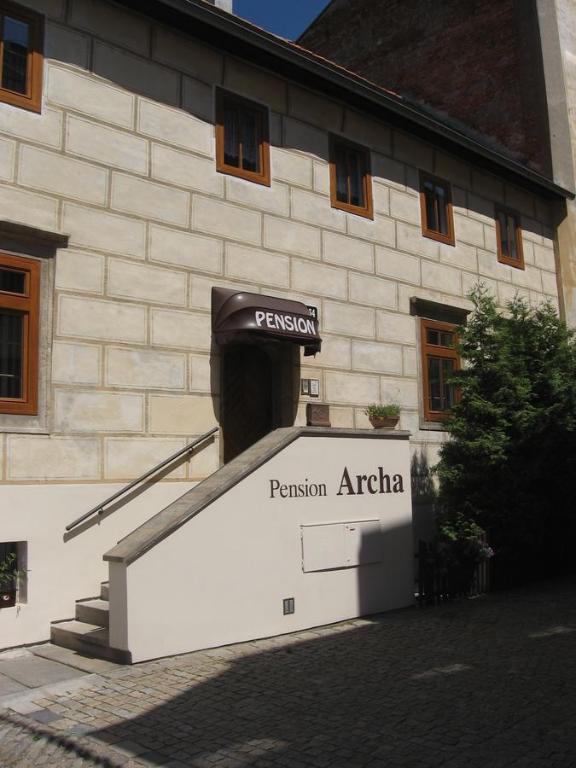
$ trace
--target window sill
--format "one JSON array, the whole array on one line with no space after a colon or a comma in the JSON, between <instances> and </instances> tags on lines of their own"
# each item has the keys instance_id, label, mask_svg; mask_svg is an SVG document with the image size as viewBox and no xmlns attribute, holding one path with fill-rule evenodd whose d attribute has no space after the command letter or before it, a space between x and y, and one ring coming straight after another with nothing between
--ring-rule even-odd
<instances>
[{"instance_id":1,"label":"window sill","mask_svg":"<svg viewBox=\"0 0 576 768\"><path fill-rule=\"evenodd\" d=\"M498 262L505 265L509 266L513 268L525 271L525 265L523 261L513 259L498 255Z\"/></svg>"},{"instance_id":2,"label":"window sill","mask_svg":"<svg viewBox=\"0 0 576 768\"><path fill-rule=\"evenodd\" d=\"M427 238L446 245L451 246L455 246L455 237L450 235L444 235L440 233L437 233L432 230L426 230L422 229L422 235Z\"/></svg>"},{"instance_id":3,"label":"window sill","mask_svg":"<svg viewBox=\"0 0 576 768\"><path fill-rule=\"evenodd\" d=\"M334 209L343 211L347 213L363 217L370 220L374 220L373 210L366 208L358 207L344 203L337 202L335 201L331 201L331 207Z\"/></svg>"},{"instance_id":4,"label":"window sill","mask_svg":"<svg viewBox=\"0 0 576 768\"><path fill-rule=\"evenodd\" d=\"M33 425L29 426L25 425L16 426L6 425L2 422L2 415L0 415L0 435L5 434L30 434L42 436L50 436L51 434L46 427Z\"/></svg>"},{"instance_id":5,"label":"window sill","mask_svg":"<svg viewBox=\"0 0 576 768\"><path fill-rule=\"evenodd\" d=\"M262 186L271 187L271 181L270 176L265 173L254 173L237 168L233 166L222 165L218 164L216 169L218 173L235 177L249 182L258 184Z\"/></svg>"},{"instance_id":6,"label":"window sill","mask_svg":"<svg viewBox=\"0 0 576 768\"><path fill-rule=\"evenodd\" d=\"M435 431L448 432L446 427L445 422L441 422L421 421L419 425L419 429L423 431Z\"/></svg>"}]
</instances>

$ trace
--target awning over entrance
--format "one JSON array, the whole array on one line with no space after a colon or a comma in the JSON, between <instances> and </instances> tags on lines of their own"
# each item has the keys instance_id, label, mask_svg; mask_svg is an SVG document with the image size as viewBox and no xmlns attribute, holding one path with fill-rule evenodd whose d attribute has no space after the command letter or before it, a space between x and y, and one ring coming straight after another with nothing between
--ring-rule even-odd
<instances>
[{"instance_id":1,"label":"awning over entrance","mask_svg":"<svg viewBox=\"0 0 576 768\"><path fill-rule=\"evenodd\" d=\"M321 350L321 340L318 330L318 321L312 310L303 303L264 295L214 287L212 291L212 328L215 339L220 345L245 341L262 341L268 339L291 341L305 347L305 355L314 355Z\"/></svg>"}]
</instances>

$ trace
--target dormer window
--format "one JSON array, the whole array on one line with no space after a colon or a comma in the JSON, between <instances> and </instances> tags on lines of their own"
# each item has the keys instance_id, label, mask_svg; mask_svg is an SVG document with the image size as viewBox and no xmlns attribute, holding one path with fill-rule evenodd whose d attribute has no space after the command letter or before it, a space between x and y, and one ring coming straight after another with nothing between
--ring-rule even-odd
<instances>
[{"instance_id":1,"label":"dormer window","mask_svg":"<svg viewBox=\"0 0 576 768\"><path fill-rule=\"evenodd\" d=\"M498 255L498 261L505 264L524 270L524 262L522 242L522 234L519 214L504 208L498 207L495 214Z\"/></svg>"},{"instance_id":2,"label":"dormer window","mask_svg":"<svg viewBox=\"0 0 576 768\"><path fill-rule=\"evenodd\" d=\"M450 183L426 173L420 171L420 195L422 232L424 236L449 245L455 245L453 214Z\"/></svg>"},{"instance_id":3,"label":"dormer window","mask_svg":"<svg viewBox=\"0 0 576 768\"><path fill-rule=\"evenodd\" d=\"M330 164L331 202L332 207L369 218L373 218L373 210L369 151L365 148L332 135L331 140Z\"/></svg>"},{"instance_id":4,"label":"dormer window","mask_svg":"<svg viewBox=\"0 0 576 768\"><path fill-rule=\"evenodd\" d=\"M268 121L268 110L260 105L236 95L218 90L217 94L216 113L216 149L217 171L236 176L265 185L270 186L269 134Z\"/></svg>"},{"instance_id":5,"label":"dormer window","mask_svg":"<svg viewBox=\"0 0 576 768\"><path fill-rule=\"evenodd\" d=\"M0 0L0 101L37 112L41 111L42 93L43 45L43 17L38 14L7 1Z\"/></svg>"}]
</instances>

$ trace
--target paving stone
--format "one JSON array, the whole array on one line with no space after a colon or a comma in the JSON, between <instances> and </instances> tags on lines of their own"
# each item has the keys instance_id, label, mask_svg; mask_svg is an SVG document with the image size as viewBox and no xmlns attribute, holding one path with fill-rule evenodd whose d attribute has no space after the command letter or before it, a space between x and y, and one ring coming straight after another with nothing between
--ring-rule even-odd
<instances>
[{"instance_id":1,"label":"paving stone","mask_svg":"<svg viewBox=\"0 0 576 768\"><path fill-rule=\"evenodd\" d=\"M0 698L6 696L18 693L27 690L27 687L7 676L3 674L0 674Z\"/></svg>"},{"instance_id":2,"label":"paving stone","mask_svg":"<svg viewBox=\"0 0 576 768\"><path fill-rule=\"evenodd\" d=\"M36 711L28 713L28 717L40 723L47 724L62 720L62 716L59 714L49 709L40 709Z\"/></svg>"},{"instance_id":3,"label":"paving stone","mask_svg":"<svg viewBox=\"0 0 576 768\"><path fill-rule=\"evenodd\" d=\"M117 664L105 660L87 657L80 654L70 649L60 647L50 643L46 643L41 645L31 647L30 650L34 655L60 663L88 673L99 673L113 670L118 668Z\"/></svg>"},{"instance_id":4,"label":"paving stone","mask_svg":"<svg viewBox=\"0 0 576 768\"><path fill-rule=\"evenodd\" d=\"M576 765L576 691L573 684L576 672L576 621L575 582L567 580L427 609L406 610L278 638L108 670L90 684L72 692L37 696L35 709L49 713L45 716L0 714L0 765L12 768L45 765L55 768L87 768L96 764L135 767L161 766L201 768L435 768L569 768Z\"/></svg>"},{"instance_id":5,"label":"paving stone","mask_svg":"<svg viewBox=\"0 0 576 768\"><path fill-rule=\"evenodd\" d=\"M0 660L0 674L4 675L27 687L32 688L48 685L82 676L82 672L72 669L57 662L37 657L26 657L22 658Z\"/></svg>"}]
</instances>

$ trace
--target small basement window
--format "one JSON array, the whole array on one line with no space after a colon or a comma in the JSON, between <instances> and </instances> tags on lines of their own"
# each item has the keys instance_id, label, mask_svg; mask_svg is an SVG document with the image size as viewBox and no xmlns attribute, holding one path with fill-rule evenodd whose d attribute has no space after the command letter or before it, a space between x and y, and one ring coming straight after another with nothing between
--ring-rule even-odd
<instances>
[{"instance_id":1,"label":"small basement window","mask_svg":"<svg viewBox=\"0 0 576 768\"><path fill-rule=\"evenodd\" d=\"M449 183L424 172L420 172L420 195L422 232L424 236L449 245L455 245L454 226L451 193L451 188Z\"/></svg>"},{"instance_id":2,"label":"small basement window","mask_svg":"<svg viewBox=\"0 0 576 768\"><path fill-rule=\"evenodd\" d=\"M508 209L498 207L495 214L498 256L498 261L505 264L524 270L524 262L522 240L522 233L520 221L520 216L516 213Z\"/></svg>"},{"instance_id":3,"label":"small basement window","mask_svg":"<svg viewBox=\"0 0 576 768\"><path fill-rule=\"evenodd\" d=\"M14 606L17 602L26 602L26 551L27 547L25 542L14 542L4 543L0 542L0 609Z\"/></svg>"},{"instance_id":4,"label":"small basement window","mask_svg":"<svg viewBox=\"0 0 576 768\"><path fill-rule=\"evenodd\" d=\"M332 136L330 150L330 177L331 203L332 207L369 218L373 218L372 186L369 151L365 148L352 143L338 137Z\"/></svg>"},{"instance_id":5,"label":"small basement window","mask_svg":"<svg viewBox=\"0 0 576 768\"><path fill-rule=\"evenodd\" d=\"M41 112L43 68L43 45L44 31L43 16L6 0L0 0L0 101L36 112Z\"/></svg>"},{"instance_id":6,"label":"small basement window","mask_svg":"<svg viewBox=\"0 0 576 768\"><path fill-rule=\"evenodd\" d=\"M240 177L270 187L269 117L267 108L239 96L219 90L216 91L216 153L217 171Z\"/></svg>"}]
</instances>

